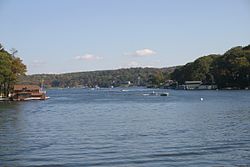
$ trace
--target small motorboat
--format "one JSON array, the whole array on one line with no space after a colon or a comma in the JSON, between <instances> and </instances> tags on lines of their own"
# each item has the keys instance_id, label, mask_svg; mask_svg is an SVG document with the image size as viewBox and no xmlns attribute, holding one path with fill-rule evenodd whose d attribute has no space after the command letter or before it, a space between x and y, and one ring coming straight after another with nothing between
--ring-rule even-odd
<instances>
[{"instance_id":1,"label":"small motorboat","mask_svg":"<svg viewBox=\"0 0 250 167\"><path fill-rule=\"evenodd\" d=\"M157 96L159 94L154 91L148 95L153 96Z\"/></svg>"},{"instance_id":2,"label":"small motorboat","mask_svg":"<svg viewBox=\"0 0 250 167\"><path fill-rule=\"evenodd\" d=\"M160 96L169 96L169 93L167 92L163 92L165 93L160 93Z\"/></svg>"},{"instance_id":3,"label":"small motorboat","mask_svg":"<svg viewBox=\"0 0 250 167\"><path fill-rule=\"evenodd\" d=\"M142 94L145 96L169 96L169 93L167 92L156 92L154 91L150 93Z\"/></svg>"}]
</instances>

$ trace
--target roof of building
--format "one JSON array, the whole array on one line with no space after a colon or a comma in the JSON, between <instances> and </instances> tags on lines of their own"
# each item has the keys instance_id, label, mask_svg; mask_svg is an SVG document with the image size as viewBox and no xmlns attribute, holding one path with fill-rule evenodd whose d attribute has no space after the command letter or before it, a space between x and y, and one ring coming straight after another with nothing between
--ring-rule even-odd
<instances>
[{"instance_id":1,"label":"roof of building","mask_svg":"<svg viewBox=\"0 0 250 167\"><path fill-rule=\"evenodd\" d=\"M185 84L202 84L202 81L185 81Z\"/></svg>"},{"instance_id":2,"label":"roof of building","mask_svg":"<svg viewBox=\"0 0 250 167\"><path fill-rule=\"evenodd\" d=\"M29 90L38 90L41 88L39 86L35 85L14 85L14 92L16 90L20 90L20 91L24 89Z\"/></svg>"}]
</instances>

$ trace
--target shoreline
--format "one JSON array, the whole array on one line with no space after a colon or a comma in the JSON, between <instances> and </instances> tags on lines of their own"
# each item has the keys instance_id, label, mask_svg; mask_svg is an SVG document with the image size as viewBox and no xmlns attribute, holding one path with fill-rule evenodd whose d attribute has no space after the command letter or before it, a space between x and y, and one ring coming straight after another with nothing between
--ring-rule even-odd
<instances>
[{"instance_id":1,"label":"shoreline","mask_svg":"<svg viewBox=\"0 0 250 167\"><path fill-rule=\"evenodd\" d=\"M114 88L108 87L92 88L90 87L86 88L78 87L51 87L46 89L48 90L52 89L55 90L59 90L72 89L76 89L93 90L108 89L112 90L113 89L129 89L134 88L151 89L160 89L171 90L175 90L182 91L180 90L191 91L205 91L209 90L213 91L216 90L214 91L224 90L228 91L243 90L245 91L250 90L250 89L231 88L212 89L181 89L169 88L155 87L151 88L151 87L149 88L145 86L146 87L142 87L132 86L130 87L112 87Z\"/></svg>"}]
</instances>

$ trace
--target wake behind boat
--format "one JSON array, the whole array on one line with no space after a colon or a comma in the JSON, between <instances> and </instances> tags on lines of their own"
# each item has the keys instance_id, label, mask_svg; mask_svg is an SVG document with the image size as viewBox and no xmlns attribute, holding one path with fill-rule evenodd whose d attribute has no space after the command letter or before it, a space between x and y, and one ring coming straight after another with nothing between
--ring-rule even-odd
<instances>
[{"instance_id":1,"label":"wake behind boat","mask_svg":"<svg viewBox=\"0 0 250 167\"><path fill-rule=\"evenodd\" d=\"M150 93L142 94L145 96L169 96L169 93L167 92L156 92L154 91Z\"/></svg>"}]
</instances>

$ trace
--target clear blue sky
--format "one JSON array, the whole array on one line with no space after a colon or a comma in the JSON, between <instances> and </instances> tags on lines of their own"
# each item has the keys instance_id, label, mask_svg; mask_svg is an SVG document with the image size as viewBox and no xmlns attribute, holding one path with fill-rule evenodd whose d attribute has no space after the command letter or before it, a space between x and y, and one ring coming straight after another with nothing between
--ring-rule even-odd
<instances>
[{"instance_id":1,"label":"clear blue sky","mask_svg":"<svg viewBox=\"0 0 250 167\"><path fill-rule=\"evenodd\" d=\"M8 49L15 48L19 51L18 54L28 66L28 74L41 73L58 73L82 71L112 69L141 66L165 67L184 64L201 56L213 53L223 53L228 49L234 46L250 44L250 0L209 0L205 1L195 0L78 0L0 0L0 42Z\"/></svg>"}]
</instances>

